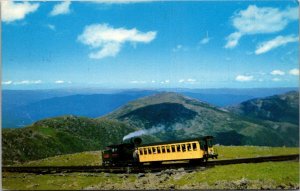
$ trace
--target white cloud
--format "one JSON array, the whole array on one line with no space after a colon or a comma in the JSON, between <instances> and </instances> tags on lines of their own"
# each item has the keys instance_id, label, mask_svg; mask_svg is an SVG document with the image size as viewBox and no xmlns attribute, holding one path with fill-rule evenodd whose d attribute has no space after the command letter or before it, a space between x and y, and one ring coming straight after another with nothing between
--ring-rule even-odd
<instances>
[{"instance_id":1,"label":"white cloud","mask_svg":"<svg viewBox=\"0 0 300 191\"><path fill-rule=\"evenodd\" d=\"M13 82L14 85L23 85L36 84L40 84L43 82L40 80L31 81L29 80L22 80L24 81Z\"/></svg>"},{"instance_id":2,"label":"white cloud","mask_svg":"<svg viewBox=\"0 0 300 191\"><path fill-rule=\"evenodd\" d=\"M69 83L67 84L72 84L72 82L70 81L58 80L53 83L60 84L64 84Z\"/></svg>"},{"instance_id":3,"label":"white cloud","mask_svg":"<svg viewBox=\"0 0 300 191\"><path fill-rule=\"evenodd\" d=\"M1 11L2 21L8 23L18 20L21 20L25 18L27 14L35 12L39 7L39 3L20 2L17 3L13 1L7 0L9 1L1 1Z\"/></svg>"},{"instance_id":4,"label":"white cloud","mask_svg":"<svg viewBox=\"0 0 300 191\"><path fill-rule=\"evenodd\" d=\"M210 37L209 39L208 32L207 30L206 33L206 37L203 38L200 42L200 44L205 44L210 43L208 42L212 39Z\"/></svg>"},{"instance_id":5,"label":"white cloud","mask_svg":"<svg viewBox=\"0 0 300 191\"><path fill-rule=\"evenodd\" d=\"M61 84L66 83L66 82L62 80L58 80L54 82L57 84Z\"/></svg>"},{"instance_id":6,"label":"white cloud","mask_svg":"<svg viewBox=\"0 0 300 191\"><path fill-rule=\"evenodd\" d=\"M253 81L254 79L254 77L252 76L243 75L239 75L237 76L236 76L235 80L238 81L242 82L249 81Z\"/></svg>"},{"instance_id":7,"label":"white cloud","mask_svg":"<svg viewBox=\"0 0 300 191\"><path fill-rule=\"evenodd\" d=\"M130 81L130 83L137 84L144 84L148 82L144 81L141 81L133 80L135 81Z\"/></svg>"},{"instance_id":8,"label":"white cloud","mask_svg":"<svg viewBox=\"0 0 300 191\"><path fill-rule=\"evenodd\" d=\"M188 48L180 44L179 44L174 48L172 50L173 52L186 51L188 50Z\"/></svg>"},{"instance_id":9,"label":"white cloud","mask_svg":"<svg viewBox=\"0 0 300 191\"><path fill-rule=\"evenodd\" d=\"M282 11L277 8L265 7L259 8L254 5L250 5L246 10L242 10L234 17L233 22L234 27L239 31L244 34L249 34L270 33L277 32L283 30L291 20L295 20L298 18L298 14L297 7L290 8L290 7Z\"/></svg>"},{"instance_id":10,"label":"white cloud","mask_svg":"<svg viewBox=\"0 0 300 191\"><path fill-rule=\"evenodd\" d=\"M208 41L212 40L208 37L203 38L200 42L202 44L206 44L210 42Z\"/></svg>"},{"instance_id":11,"label":"white cloud","mask_svg":"<svg viewBox=\"0 0 300 191\"><path fill-rule=\"evenodd\" d=\"M233 48L238 44L240 37L241 39L242 34L239 32L235 32L231 34L227 37L226 36L227 44L226 43L225 48Z\"/></svg>"},{"instance_id":12,"label":"white cloud","mask_svg":"<svg viewBox=\"0 0 300 191\"><path fill-rule=\"evenodd\" d=\"M177 81L180 83L184 83L193 84L198 80L195 79L190 78L186 79L181 79Z\"/></svg>"},{"instance_id":13,"label":"white cloud","mask_svg":"<svg viewBox=\"0 0 300 191\"><path fill-rule=\"evenodd\" d=\"M299 39L300 38L293 35L288 35L290 36L278 36L275 38L269 41L266 41L259 44L256 49L255 52L256 55L265 53L275 48L286 45L287 43L298 42Z\"/></svg>"},{"instance_id":14,"label":"white cloud","mask_svg":"<svg viewBox=\"0 0 300 191\"><path fill-rule=\"evenodd\" d=\"M88 46L93 49L97 49L98 50L89 54L89 57L95 59L101 59L105 57L113 57L117 55L120 51L123 44L127 42L136 43L148 43L155 39L156 35L156 31L150 31L145 33L141 32L134 28L132 29L118 28L114 28L106 24L93 24L85 27L85 28L82 34L78 36L78 41Z\"/></svg>"},{"instance_id":15,"label":"white cloud","mask_svg":"<svg viewBox=\"0 0 300 191\"><path fill-rule=\"evenodd\" d=\"M179 44L180 45L178 45L174 48L172 50L173 52L177 52L181 50L183 46Z\"/></svg>"},{"instance_id":16,"label":"white cloud","mask_svg":"<svg viewBox=\"0 0 300 191\"><path fill-rule=\"evenodd\" d=\"M207 30L206 37L201 40L200 43L201 44L205 44L210 43L208 42L212 39L210 37L209 39L208 32Z\"/></svg>"},{"instance_id":17,"label":"white cloud","mask_svg":"<svg viewBox=\"0 0 300 191\"><path fill-rule=\"evenodd\" d=\"M299 75L299 69L296 68L291 70L290 69L289 74L294 75Z\"/></svg>"},{"instance_id":18,"label":"white cloud","mask_svg":"<svg viewBox=\"0 0 300 191\"><path fill-rule=\"evenodd\" d=\"M55 5L50 13L50 16L55 16L63 14L69 14L70 12L70 8L71 2L69 1L64 1L60 3Z\"/></svg>"},{"instance_id":19,"label":"white cloud","mask_svg":"<svg viewBox=\"0 0 300 191\"><path fill-rule=\"evenodd\" d=\"M49 28L51 30L55 31L56 29L55 25L49 24L45 26L47 26L47 28Z\"/></svg>"},{"instance_id":20,"label":"white cloud","mask_svg":"<svg viewBox=\"0 0 300 191\"><path fill-rule=\"evenodd\" d=\"M100 51L90 53L89 57L93 59L100 59L106 57L110 57L108 56L112 57L116 56L120 51L121 47L121 44L119 43L112 42L110 43L106 43L102 48Z\"/></svg>"},{"instance_id":21,"label":"white cloud","mask_svg":"<svg viewBox=\"0 0 300 191\"><path fill-rule=\"evenodd\" d=\"M274 78L271 80L277 82L280 81L282 80L279 78Z\"/></svg>"},{"instance_id":22,"label":"white cloud","mask_svg":"<svg viewBox=\"0 0 300 191\"><path fill-rule=\"evenodd\" d=\"M9 85L13 83L12 81L6 81L2 82L2 85Z\"/></svg>"},{"instance_id":23,"label":"white cloud","mask_svg":"<svg viewBox=\"0 0 300 191\"><path fill-rule=\"evenodd\" d=\"M187 82L196 82L196 80L194 79L189 78L188 80L187 78Z\"/></svg>"},{"instance_id":24,"label":"white cloud","mask_svg":"<svg viewBox=\"0 0 300 191\"><path fill-rule=\"evenodd\" d=\"M285 75L285 72L280 70L274 70L269 74L274 75L281 75L279 76Z\"/></svg>"},{"instance_id":25,"label":"white cloud","mask_svg":"<svg viewBox=\"0 0 300 191\"><path fill-rule=\"evenodd\" d=\"M170 82L170 80L165 80L160 82L162 84L169 84Z\"/></svg>"},{"instance_id":26,"label":"white cloud","mask_svg":"<svg viewBox=\"0 0 300 191\"><path fill-rule=\"evenodd\" d=\"M235 14L232 18L232 23L236 30L236 32L232 33L226 38L227 42L224 48L233 48L238 44L239 40L243 35L260 34L272 33L280 31L284 29L288 24L290 22L298 19L298 7L289 7L283 10L277 9L279 8L265 7L260 8L250 4L246 10L242 10Z\"/></svg>"}]
</instances>

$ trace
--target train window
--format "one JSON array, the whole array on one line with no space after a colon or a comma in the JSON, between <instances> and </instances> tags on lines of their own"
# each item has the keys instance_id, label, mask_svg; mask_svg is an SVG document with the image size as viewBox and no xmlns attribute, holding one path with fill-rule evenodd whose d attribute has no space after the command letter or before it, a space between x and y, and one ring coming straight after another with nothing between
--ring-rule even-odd
<instances>
[{"instance_id":1,"label":"train window","mask_svg":"<svg viewBox=\"0 0 300 191\"><path fill-rule=\"evenodd\" d=\"M152 148L148 148L148 154L152 154L151 149Z\"/></svg>"},{"instance_id":2,"label":"train window","mask_svg":"<svg viewBox=\"0 0 300 191\"><path fill-rule=\"evenodd\" d=\"M186 150L186 145L185 144L181 144L182 152L185 152Z\"/></svg>"},{"instance_id":3,"label":"train window","mask_svg":"<svg viewBox=\"0 0 300 191\"><path fill-rule=\"evenodd\" d=\"M140 148L139 150L139 154L142 155L143 155L143 149Z\"/></svg>"},{"instance_id":4,"label":"train window","mask_svg":"<svg viewBox=\"0 0 300 191\"><path fill-rule=\"evenodd\" d=\"M171 145L171 148L172 152L176 152L175 147L175 145Z\"/></svg>"},{"instance_id":5,"label":"train window","mask_svg":"<svg viewBox=\"0 0 300 191\"><path fill-rule=\"evenodd\" d=\"M147 155L147 150L148 149L144 148L144 154Z\"/></svg>"},{"instance_id":6,"label":"train window","mask_svg":"<svg viewBox=\"0 0 300 191\"><path fill-rule=\"evenodd\" d=\"M180 146L181 145L176 145L177 149L177 152L180 152L181 151Z\"/></svg>"},{"instance_id":7,"label":"train window","mask_svg":"<svg viewBox=\"0 0 300 191\"><path fill-rule=\"evenodd\" d=\"M192 143L192 147L195 152L197 150L197 146L196 143Z\"/></svg>"},{"instance_id":8,"label":"train window","mask_svg":"<svg viewBox=\"0 0 300 191\"><path fill-rule=\"evenodd\" d=\"M189 142L187 145L187 150L189 151L193 150L191 148L191 144Z\"/></svg>"},{"instance_id":9,"label":"train window","mask_svg":"<svg viewBox=\"0 0 300 191\"><path fill-rule=\"evenodd\" d=\"M160 147L157 147L157 153L161 153L161 151Z\"/></svg>"},{"instance_id":10,"label":"train window","mask_svg":"<svg viewBox=\"0 0 300 191\"><path fill-rule=\"evenodd\" d=\"M162 153L163 153L167 152L165 150L165 146L162 146Z\"/></svg>"},{"instance_id":11,"label":"train window","mask_svg":"<svg viewBox=\"0 0 300 191\"><path fill-rule=\"evenodd\" d=\"M166 146L166 149L167 153L170 153L170 146Z\"/></svg>"},{"instance_id":12,"label":"train window","mask_svg":"<svg viewBox=\"0 0 300 191\"><path fill-rule=\"evenodd\" d=\"M156 152L156 148L154 147L152 147L152 151L154 155L155 154L158 152Z\"/></svg>"}]
</instances>

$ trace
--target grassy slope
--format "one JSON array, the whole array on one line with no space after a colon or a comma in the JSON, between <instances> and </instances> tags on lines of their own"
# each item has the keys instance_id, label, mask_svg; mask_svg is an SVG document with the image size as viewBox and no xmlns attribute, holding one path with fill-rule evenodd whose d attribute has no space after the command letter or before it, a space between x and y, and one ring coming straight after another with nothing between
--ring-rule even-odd
<instances>
[{"instance_id":1,"label":"grassy slope","mask_svg":"<svg viewBox=\"0 0 300 191\"><path fill-rule=\"evenodd\" d=\"M3 173L3 188L10 189L16 189L47 190L56 189L75 190L88 188L91 189L152 189L170 189L172 184L173 188L184 189L259 189L264 188L275 189L284 186L290 188L299 187L299 162L269 162L267 163L230 165L224 166L219 166L202 171L198 171L193 173L179 175L168 175L168 178L162 178L158 179L156 175L148 173L142 178L138 178L133 174L124 176L115 174L95 173L97 174L80 173L40 175L17 173ZM247 183L241 183L242 181ZM137 187L138 185L142 187Z\"/></svg>"},{"instance_id":2,"label":"grassy slope","mask_svg":"<svg viewBox=\"0 0 300 191\"><path fill-rule=\"evenodd\" d=\"M299 152L299 148L297 147L268 147L248 146L214 146L217 151L219 155L219 159L225 159L244 158L257 157L264 156L279 155L298 154Z\"/></svg>"},{"instance_id":3,"label":"grassy slope","mask_svg":"<svg viewBox=\"0 0 300 191\"><path fill-rule=\"evenodd\" d=\"M265 184L274 184L274 189L276 185L285 184L299 184L299 162L266 162L268 163L250 164L240 164L234 165L218 166L211 168L206 171L200 172L193 174L189 174L174 182L177 186L183 186L187 184L196 184L200 182L207 183L209 188L226 189L231 189L230 185L222 184L222 181L228 182L246 179L251 182L250 183L247 188L250 189L258 189Z\"/></svg>"},{"instance_id":4,"label":"grassy slope","mask_svg":"<svg viewBox=\"0 0 300 191\"><path fill-rule=\"evenodd\" d=\"M98 173L91 176L90 174L82 173L72 173L64 175L60 174L50 175L39 175L19 173L5 173L3 176L3 188L17 190L77 190L81 190L87 187L92 185L96 185L100 182L109 182L119 184L123 181L115 174L113 174L107 177L102 173Z\"/></svg>"},{"instance_id":5,"label":"grassy slope","mask_svg":"<svg viewBox=\"0 0 300 191\"><path fill-rule=\"evenodd\" d=\"M299 148L295 147L269 147L247 146L217 146L214 148L218 151L219 157L218 159L244 158L275 155L280 155L295 154L299 153ZM22 164L24 166L45 166L50 165L65 166L96 165L101 165L102 161L101 160L101 151L92 151L90 152L85 152L58 156L50 157L45 159L27 162Z\"/></svg>"},{"instance_id":6,"label":"grassy slope","mask_svg":"<svg viewBox=\"0 0 300 191\"><path fill-rule=\"evenodd\" d=\"M101 151L87 151L89 152L84 152L71 154L61 155L47 158L39 160L31 161L21 164L21 166L97 166L102 164L102 160Z\"/></svg>"},{"instance_id":7,"label":"grassy slope","mask_svg":"<svg viewBox=\"0 0 300 191\"><path fill-rule=\"evenodd\" d=\"M217 166L203 171L199 171L192 173L179 175L168 175L168 178L161 176L157 178L155 174L147 174L142 178L137 178L135 174L125 176L113 174L98 173L94 174L84 173L76 173L44 175L39 175L20 173L3 173L3 187L9 189L65 189L69 190L89 188L94 189L154 189L158 188L165 189L169 189L171 185L176 188L183 189L236 189L241 188L240 181L245 179L247 183L247 188L258 189L264 187L274 189L282 185L288 186L292 184L292 188L298 187L299 177L299 166L298 162L268 162L266 163L229 165L225 166ZM239 158L273 155L292 154L299 153L299 148L273 147L239 146L217 146L218 151L221 159L241 157ZM97 165L101 164L101 158L100 151L94 151L51 157L46 159L28 162L23 164L27 166L68 165Z\"/></svg>"},{"instance_id":8,"label":"grassy slope","mask_svg":"<svg viewBox=\"0 0 300 191\"><path fill-rule=\"evenodd\" d=\"M18 162L23 162L31 160L35 160L63 154L67 154L86 151L90 151L102 149L107 145L113 144L121 142L123 136L135 130L122 123L108 120L96 120L83 117L67 116L61 117L48 119L37 122L30 126L24 128L14 129L3 129L2 134L2 148L3 164L12 164Z\"/></svg>"}]
</instances>

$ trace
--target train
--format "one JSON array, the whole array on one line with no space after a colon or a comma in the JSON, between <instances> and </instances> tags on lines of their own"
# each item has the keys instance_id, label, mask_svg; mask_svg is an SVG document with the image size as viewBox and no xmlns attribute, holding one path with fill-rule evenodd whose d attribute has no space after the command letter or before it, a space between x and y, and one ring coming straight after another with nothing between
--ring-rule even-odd
<instances>
[{"instance_id":1,"label":"train","mask_svg":"<svg viewBox=\"0 0 300 191\"><path fill-rule=\"evenodd\" d=\"M218 158L218 154L213 146L213 136L205 136L196 138L176 141L162 142L155 143L149 144L142 144L142 139L137 137L138 138L131 138L128 142L124 142L120 144L112 145L107 146L102 152L102 166L136 166L148 164L153 165L159 165L165 162L174 161L187 161L190 163L204 163L210 158Z\"/></svg>"}]
</instances>

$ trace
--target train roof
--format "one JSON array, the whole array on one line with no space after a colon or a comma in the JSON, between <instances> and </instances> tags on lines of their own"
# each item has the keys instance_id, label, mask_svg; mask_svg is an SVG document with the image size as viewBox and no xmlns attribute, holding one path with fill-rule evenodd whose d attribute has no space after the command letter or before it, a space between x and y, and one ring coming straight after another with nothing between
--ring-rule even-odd
<instances>
[{"instance_id":1,"label":"train roof","mask_svg":"<svg viewBox=\"0 0 300 191\"><path fill-rule=\"evenodd\" d=\"M140 147L151 146L158 145L169 144L173 144L185 142L196 141L203 140L209 138L213 138L213 136L203 136L205 137L200 137L187 139L177 140L171 141L159 142L147 144L142 144L138 146Z\"/></svg>"}]
</instances>

